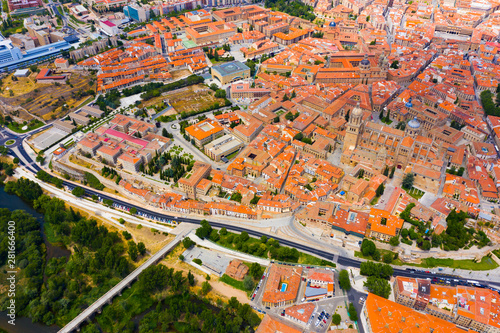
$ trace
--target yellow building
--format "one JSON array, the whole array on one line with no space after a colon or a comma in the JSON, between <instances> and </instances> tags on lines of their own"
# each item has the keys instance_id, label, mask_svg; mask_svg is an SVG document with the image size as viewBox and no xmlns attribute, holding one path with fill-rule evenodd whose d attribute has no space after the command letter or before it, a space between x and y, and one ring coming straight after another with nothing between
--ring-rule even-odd
<instances>
[{"instance_id":1,"label":"yellow building","mask_svg":"<svg viewBox=\"0 0 500 333\"><path fill-rule=\"evenodd\" d=\"M226 84L250 77L250 68L244 64L238 61L234 61L215 66L211 68L212 77L218 79L222 84Z\"/></svg>"}]
</instances>

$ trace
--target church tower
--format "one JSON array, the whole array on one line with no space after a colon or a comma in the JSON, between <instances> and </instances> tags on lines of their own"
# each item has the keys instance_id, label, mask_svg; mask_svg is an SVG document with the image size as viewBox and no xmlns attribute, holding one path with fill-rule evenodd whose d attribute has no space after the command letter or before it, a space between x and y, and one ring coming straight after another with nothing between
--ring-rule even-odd
<instances>
[{"instance_id":1,"label":"church tower","mask_svg":"<svg viewBox=\"0 0 500 333\"><path fill-rule=\"evenodd\" d=\"M369 81L371 77L371 65L367 54L365 54L363 59L359 64L359 70L361 82L359 83L364 84L368 84Z\"/></svg>"},{"instance_id":2,"label":"church tower","mask_svg":"<svg viewBox=\"0 0 500 333\"><path fill-rule=\"evenodd\" d=\"M352 111L347 125L343 149L345 150L350 148L351 146L356 147L358 143L358 139L360 134L362 130L363 112L360 106L359 101L356 106Z\"/></svg>"}]
</instances>

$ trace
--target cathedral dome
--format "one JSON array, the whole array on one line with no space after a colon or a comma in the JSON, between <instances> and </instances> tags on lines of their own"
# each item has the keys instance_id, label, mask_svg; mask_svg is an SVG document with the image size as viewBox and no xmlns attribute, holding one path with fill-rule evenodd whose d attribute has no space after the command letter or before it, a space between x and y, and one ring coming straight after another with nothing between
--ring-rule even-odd
<instances>
[{"instance_id":1,"label":"cathedral dome","mask_svg":"<svg viewBox=\"0 0 500 333\"><path fill-rule=\"evenodd\" d=\"M405 106L409 108L413 107L412 100L411 96L408 101L408 102L405 103Z\"/></svg>"},{"instance_id":2,"label":"cathedral dome","mask_svg":"<svg viewBox=\"0 0 500 333\"><path fill-rule=\"evenodd\" d=\"M360 109L360 104L359 101L353 110L352 113L353 116L361 117L363 114L363 112L361 108Z\"/></svg>"},{"instance_id":3,"label":"cathedral dome","mask_svg":"<svg viewBox=\"0 0 500 333\"><path fill-rule=\"evenodd\" d=\"M364 58L360 63L361 65L368 66L370 65L370 61L368 60L368 56L369 55L365 54Z\"/></svg>"},{"instance_id":4,"label":"cathedral dome","mask_svg":"<svg viewBox=\"0 0 500 333\"><path fill-rule=\"evenodd\" d=\"M416 116L414 119L413 119L408 122L408 126L413 129L418 129L420 126L421 125Z\"/></svg>"}]
</instances>

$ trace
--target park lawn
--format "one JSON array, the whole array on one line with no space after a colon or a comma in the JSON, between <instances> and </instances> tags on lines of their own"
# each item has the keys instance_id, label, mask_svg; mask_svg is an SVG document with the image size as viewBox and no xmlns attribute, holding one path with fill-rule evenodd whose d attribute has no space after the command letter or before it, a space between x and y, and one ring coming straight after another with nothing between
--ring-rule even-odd
<instances>
[{"instance_id":1,"label":"park lawn","mask_svg":"<svg viewBox=\"0 0 500 333\"><path fill-rule=\"evenodd\" d=\"M301 252L299 252L300 254L298 262L299 264L310 265L321 266L325 266L336 267L336 264L332 262L322 259L319 258L309 254Z\"/></svg>"},{"instance_id":2,"label":"park lawn","mask_svg":"<svg viewBox=\"0 0 500 333\"><path fill-rule=\"evenodd\" d=\"M17 127L12 125L12 123L9 123L7 126L9 129L17 133L25 133L32 130L36 129L44 125L44 123L40 121L37 121L32 124L31 123L27 125L29 127L25 130L20 129L26 125L19 124L19 126Z\"/></svg>"},{"instance_id":3,"label":"park lawn","mask_svg":"<svg viewBox=\"0 0 500 333\"><path fill-rule=\"evenodd\" d=\"M425 193L425 192L420 190L413 187L406 193L417 200L419 200Z\"/></svg>"},{"instance_id":4,"label":"park lawn","mask_svg":"<svg viewBox=\"0 0 500 333\"><path fill-rule=\"evenodd\" d=\"M430 258L426 258L424 267L446 267L459 269L470 270L490 270L496 268L500 266L491 258L485 255L480 262L475 262L472 260L462 260L444 259Z\"/></svg>"},{"instance_id":5,"label":"park lawn","mask_svg":"<svg viewBox=\"0 0 500 333\"><path fill-rule=\"evenodd\" d=\"M237 279L232 278L226 274L223 274L223 276L219 278L219 281L223 282L229 285L234 288L244 291L247 295L248 298L251 291L250 291L244 288L244 284L243 281L235 280Z\"/></svg>"}]
</instances>

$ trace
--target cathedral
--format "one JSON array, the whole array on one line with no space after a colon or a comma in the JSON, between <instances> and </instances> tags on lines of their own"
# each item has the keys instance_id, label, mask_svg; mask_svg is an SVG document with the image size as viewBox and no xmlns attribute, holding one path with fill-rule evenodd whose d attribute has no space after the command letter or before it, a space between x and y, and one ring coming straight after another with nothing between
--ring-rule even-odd
<instances>
[{"instance_id":1,"label":"cathedral","mask_svg":"<svg viewBox=\"0 0 500 333\"><path fill-rule=\"evenodd\" d=\"M408 165L421 164L425 165L427 164L432 165L435 160L442 160L447 149L431 138L426 136L419 121L415 118L408 122L405 130L398 130L385 125L364 121L363 112L358 104L353 110L346 127L346 131L341 162L345 164L354 166L361 163L379 171L383 170L387 166L391 167L394 166L400 169L405 169Z\"/></svg>"}]
</instances>

